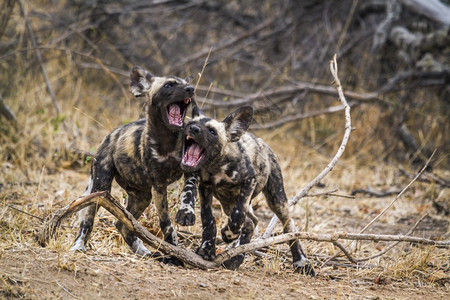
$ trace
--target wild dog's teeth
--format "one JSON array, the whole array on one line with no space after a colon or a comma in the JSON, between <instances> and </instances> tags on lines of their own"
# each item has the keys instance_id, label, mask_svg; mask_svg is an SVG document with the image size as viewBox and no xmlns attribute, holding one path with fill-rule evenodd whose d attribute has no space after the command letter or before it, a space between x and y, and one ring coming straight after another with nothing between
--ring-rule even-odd
<instances>
[{"instance_id":1,"label":"wild dog's teeth","mask_svg":"<svg viewBox=\"0 0 450 300\"><path fill-rule=\"evenodd\" d=\"M187 104L191 102L191 98L186 98L185 100L184 98L184 103L186 103Z\"/></svg>"}]
</instances>

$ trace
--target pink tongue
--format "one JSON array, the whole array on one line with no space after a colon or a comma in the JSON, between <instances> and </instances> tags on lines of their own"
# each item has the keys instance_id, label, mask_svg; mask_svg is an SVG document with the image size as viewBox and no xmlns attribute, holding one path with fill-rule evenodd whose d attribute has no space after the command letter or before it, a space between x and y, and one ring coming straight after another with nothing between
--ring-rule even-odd
<instances>
[{"instance_id":1,"label":"pink tongue","mask_svg":"<svg viewBox=\"0 0 450 300\"><path fill-rule=\"evenodd\" d=\"M169 106L168 115L169 123L173 125L177 125L178 126L182 124L181 116L180 111L180 107L176 104L172 104Z\"/></svg>"},{"instance_id":2,"label":"pink tongue","mask_svg":"<svg viewBox=\"0 0 450 300\"><path fill-rule=\"evenodd\" d=\"M192 144L188 149L185 154L184 160L184 164L191 166L196 166L200 157L201 151L201 147L197 144Z\"/></svg>"}]
</instances>

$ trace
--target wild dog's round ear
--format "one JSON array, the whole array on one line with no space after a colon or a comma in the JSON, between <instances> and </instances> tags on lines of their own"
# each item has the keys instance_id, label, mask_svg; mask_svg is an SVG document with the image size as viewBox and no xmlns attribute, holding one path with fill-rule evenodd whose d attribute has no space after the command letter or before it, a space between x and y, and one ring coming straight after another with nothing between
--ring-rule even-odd
<instances>
[{"instance_id":1,"label":"wild dog's round ear","mask_svg":"<svg viewBox=\"0 0 450 300\"><path fill-rule=\"evenodd\" d=\"M250 106L245 106L239 108L226 117L222 122L225 124L225 128L227 132L230 141L233 142L238 141L242 135L246 132L250 125L253 119L253 108Z\"/></svg>"},{"instance_id":2,"label":"wild dog's round ear","mask_svg":"<svg viewBox=\"0 0 450 300\"><path fill-rule=\"evenodd\" d=\"M130 91L134 96L139 97L144 96L145 93L149 91L154 77L151 73L144 69L145 68L134 66L136 67L133 67L130 73Z\"/></svg>"}]
</instances>

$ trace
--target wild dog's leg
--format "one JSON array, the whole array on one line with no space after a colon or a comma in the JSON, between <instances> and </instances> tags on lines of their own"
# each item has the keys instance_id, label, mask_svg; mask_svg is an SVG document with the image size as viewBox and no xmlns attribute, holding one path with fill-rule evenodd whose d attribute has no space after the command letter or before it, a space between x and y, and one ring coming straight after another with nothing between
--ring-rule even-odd
<instances>
[{"instance_id":1,"label":"wild dog's leg","mask_svg":"<svg viewBox=\"0 0 450 300\"><path fill-rule=\"evenodd\" d=\"M216 255L215 241L217 232L216 227L216 223L214 217L212 213L212 200L213 198L211 189L201 184L199 186L200 201L201 209L202 231L202 243L200 247L195 252L202 257L207 260L213 260Z\"/></svg>"},{"instance_id":2,"label":"wild dog's leg","mask_svg":"<svg viewBox=\"0 0 450 300\"><path fill-rule=\"evenodd\" d=\"M128 190L127 209L137 220L149 205L151 200L151 193L144 193L137 191L132 191ZM122 235L126 243L127 243L134 253L140 256L151 256L152 254L144 245L141 240L131 233L121 222L117 221L116 223L116 227Z\"/></svg>"},{"instance_id":3,"label":"wild dog's leg","mask_svg":"<svg viewBox=\"0 0 450 300\"><path fill-rule=\"evenodd\" d=\"M289 216L288 201L284 189L283 180L279 166L274 159L272 166L272 170L267 183L263 191L270 209L275 213L282 223L284 233L295 232L296 230L294 222ZM293 266L295 271L305 275L309 275L313 276L316 275L312 266L303 251L300 244L299 240L288 241L293 259Z\"/></svg>"},{"instance_id":4,"label":"wild dog's leg","mask_svg":"<svg viewBox=\"0 0 450 300\"><path fill-rule=\"evenodd\" d=\"M245 221L250 203L251 198L255 187L257 183L255 178L251 177L245 181L245 183L241 186L240 193L238 197L236 205L232 209L229 215L228 223L221 231L222 238L227 244L238 238L240 234Z\"/></svg>"},{"instance_id":5,"label":"wild dog's leg","mask_svg":"<svg viewBox=\"0 0 450 300\"><path fill-rule=\"evenodd\" d=\"M158 211L160 222L160 227L164 236L165 241L176 246L178 242L177 238L177 234L171 222L168 209L167 192L167 186L157 186L152 191L152 197L154 200L156 207ZM183 262L174 257L169 257L164 258L163 262L168 263L179 266L184 266Z\"/></svg>"},{"instance_id":6,"label":"wild dog's leg","mask_svg":"<svg viewBox=\"0 0 450 300\"><path fill-rule=\"evenodd\" d=\"M236 246L246 244L250 242L254 232L255 226L255 225L252 219L248 216L246 216L244 224L241 231L238 242ZM231 270L235 270L239 268L239 267L243 262L245 257L245 253L233 257L223 263L224 267Z\"/></svg>"},{"instance_id":7,"label":"wild dog's leg","mask_svg":"<svg viewBox=\"0 0 450 300\"><path fill-rule=\"evenodd\" d=\"M195 224L195 207L197 192L197 185L198 181L196 172L191 174L184 174L185 179L185 183L181 197L181 203L178 211L176 215L175 222L183 226L191 226Z\"/></svg>"},{"instance_id":8,"label":"wild dog's leg","mask_svg":"<svg viewBox=\"0 0 450 300\"><path fill-rule=\"evenodd\" d=\"M83 194L85 196L98 191L110 191L112 182L115 172L112 160L108 155L101 155L101 152L93 160L91 168L91 173L88 186ZM70 251L86 251L86 245L92 231L95 216L98 210L98 206L92 205L81 210L78 214L78 219L80 222L80 226L78 235Z\"/></svg>"},{"instance_id":9,"label":"wild dog's leg","mask_svg":"<svg viewBox=\"0 0 450 300\"><path fill-rule=\"evenodd\" d=\"M161 186L155 187L152 191L152 197L154 200L159 215L160 227L163 233L165 241L173 245L177 245L177 234L171 222L168 209L167 192L167 186Z\"/></svg>"}]
</instances>

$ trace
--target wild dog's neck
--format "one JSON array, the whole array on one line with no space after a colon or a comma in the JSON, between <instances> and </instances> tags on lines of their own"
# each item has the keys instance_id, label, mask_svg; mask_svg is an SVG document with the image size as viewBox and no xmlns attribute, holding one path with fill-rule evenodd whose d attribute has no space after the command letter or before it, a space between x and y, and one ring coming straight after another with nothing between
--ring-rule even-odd
<instances>
[{"instance_id":1,"label":"wild dog's neck","mask_svg":"<svg viewBox=\"0 0 450 300\"><path fill-rule=\"evenodd\" d=\"M167 154L173 152L179 146L180 142L181 129L175 131L168 128L167 129L166 122L162 119L166 116L161 116L160 110L156 107L149 106L147 110L146 122L145 135L144 133L145 139L144 144L146 149L150 147L156 150L160 153L164 153Z\"/></svg>"},{"instance_id":2,"label":"wild dog's neck","mask_svg":"<svg viewBox=\"0 0 450 300\"><path fill-rule=\"evenodd\" d=\"M222 149L221 153L214 158L208 165L204 167L204 171L205 171L211 174L217 174L224 171L224 166L233 164L242 160L242 154L239 150L238 143L229 143Z\"/></svg>"}]
</instances>

